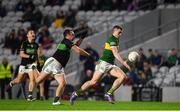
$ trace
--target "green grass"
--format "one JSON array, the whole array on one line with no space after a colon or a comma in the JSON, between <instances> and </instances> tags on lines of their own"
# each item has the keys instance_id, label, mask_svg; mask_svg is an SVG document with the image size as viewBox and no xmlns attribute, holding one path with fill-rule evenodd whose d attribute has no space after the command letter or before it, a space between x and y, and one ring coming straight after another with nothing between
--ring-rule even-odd
<instances>
[{"instance_id":1,"label":"green grass","mask_svg":"<svg viewBox=\"0 0 180 111\"><path fill-rule=\"evenodd\" d=\"M45 101L36 101L30 102L23 100L0 100L0 110L180 110L180 103L171 103L153 102L116 102L115 104L111 104L105 101L76 101L74 105L75 106L70 106L68 101L61 101L62 104L57 106L53 106L51 100Z\"/></svg>"}]
</instances>

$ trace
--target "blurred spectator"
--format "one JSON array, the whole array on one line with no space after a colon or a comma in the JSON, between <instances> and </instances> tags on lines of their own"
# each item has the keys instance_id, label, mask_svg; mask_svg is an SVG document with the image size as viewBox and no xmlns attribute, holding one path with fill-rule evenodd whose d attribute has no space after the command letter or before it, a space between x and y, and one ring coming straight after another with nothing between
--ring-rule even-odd
<instances>
[{"instance_id":1,"label":"blurred spectator","mask_svg":"<svg viewBox=\"0 0 180 111\"><path fill-rule=\"evenodd\" d=\"M141 48L139 48L139 52L140 58L136 65L137 69L139 70L143 70L143 63L146 59L147 61L147 58L145 54L144 53L143 49Z\"/></svg>"},{"instance_id":2,"label":"blurred spectator","mask_svg":"<svg viewBox=\"0 0 180 111\"><path fill-rule=\"evenodd\" d=\"M119 9L120 5L120 0L112 0L112 4L113 4L112 10L116 10Z\"/></svg>"},{"instance_id":3,"label":"blurred spectator","mask_svg":"<svg viewBox=\"0 0 180 111\"><path fill-rule=\"evenodd\" d=\"M152 64L154 66L158 68L162 65L164 61L162 56L163 55L159 54L158 50L155 50L154 53L154 58Z\"/></svg>"},{"instance_id":4,"label":"blurred spectator","mask_svg":"<svg viewBox=\"0 0 180 111\"><path fill-rule=\"evenodd\" d=\"M176 63L176 65L180 65L180 51L178 51L178 57Z\"/></svg>"},{"instance_id":5,"label":"blurred spectator","mask_svg":"<svg viewBox=\"0 0 180 111\"><path fill-rule=\"evenodd\" d=\"M108 91L111 87L113 83L116 78L108 74L100 81L102 81L101 84L102 87L104 87L104 91L103 94Z\"/></svg>"},{"instance_id":6,"label":"blurred spectator","mask_svg":"<svg viewBox=\"0 0 180 111\"><path fill-rule=\"evenodd\" d=\"M3 7L1 2L3 1L0 1L0 17L2 17L6 16L7 13L5 7Z\"/></svg>"},{"instance_id":7,"label":"blurred spectator","mask_svg":"<svg viewBox=\"0 0 180 111\"><path fill-rule=\"evenodd\" d=\"M148 59L149 63L152 65L154 58L153 50L152 49L148 49L149 56Z\"/></svg>"},{"instance_id":8,"label":"blurred spectator","mask_svg":"<svg viewBox=\"0 0 180 111\"><path fill-rule=\"evenodd\" d=\"M53 23L53 24L55 28L59 28L62 27L63 24L65 19L65 16L63 11L59 11L61 12L56 14L56 18Z\"/></svg>"},{"instance_id":9,"label":"blurred spectator","mask_svg":"<svg viewBox=\"0 0 180 111\"><path fill-rule=\"evenodd\" d=\"M102 0L101 5L101 9L102 11L107 10L112 10L113 8L112 9L113 5L113 4L112 0Z\"/></svg>"},{"instance_id":10,"label":"blurred spectator","mask_svg":"<svg viewBox=\"0 0 180 111\"><path fill-rule=\"evenodd\" d=\"M19 0L19 1L16 5L16 11L25 11L25 5L24 0Z\"/></svg>"},{"instance_id":11,"label":"blurred spectator","mask_svg":"<svg viewBox=\"0 0 180 111\"><path fill-rule=\"evenodd\" d=\"M5 39L4 48L12 49L11 50L12 54L16 54L16 53L19 48L20 44L22 41L20 40L24 39L20 36L19 38L15 30L13 28L12 30L8 36L7 35Z\"/></svg>"},{"instance_id":12,"label":"blurred spectator","mask_svg":"<svg viewBox=\"0 0 180 111\"><path fill-rule=\"evenodd\" d=\"M43 49L47 49L51 48L51 47L53 43L54 42L52 38L49 37L50 34L47 26L46 25L44 26L40 29L39 28L40 32L37 34L36 43L42 44L41 45L41 46Z\"/></svg>"},{"instance_id":13,"label":"blurred spectator","mask_svg":"<svg viewBox=\"0 0 180 111\"><path fill-rule=\"evenodd\" d=\"M79 27L78 25L74 30L74 31L76 35L76 37L80 38L81 37L86 37L92 33L91 27L90 29L85 21L80 21Z\"/></svg>"},{"instance_id":14,"label":"blurred spectator","mask_svg":"<svg viewBox=\"0 0 180 111\"><path fill-rule=\"evenodd\" d=\"M91 43L87 43L85 49L84 50L88 52L91 56L92 57L94 58L89 58L84 56L80 56L79 58L81 62L84 66L84 70L85 76L84 80L82 81L83 83L88 80L90 80L94 71L95 66L95 62L99 59L99 55L98 55L97 51L96 51L91 47Z\"/></svg>"},{"instance_id":15,"label":"blurred spectator","mask_svg":"<svg viewBox=\"0 0 180 111\"><path fill-rule=\"evenodd\" d=\"M172 51L171 52L169 57L168 58L168 63L169 67L171 67L175 65L178 58L176 49L174 48L170 50Z\"/></svg>"},{"instance_id":16,"label":"blurred spectator","mask_svg":"<svg viewBox=\"0 0 180 111\"><path fill-rule=\"evenodd\" d=\"M9 83L11 80L13 71L13 67L9 63L7 58L3 58L2 64L0 64L0 85L1 89L0 87L1 91L1 99L5 99L5 88ZM8 98L11 99L12 99L12 93L10 89L8 92Z\"/></svg>"},{"instance_id":17,"label":"blurred spectator","mask_svg":"<svg viewBox=\"0 0 180 111\"><path fill-rule=\"evenodd\" d=\"M92 7L92 9L93 11L100 10L102 0L94 0Z\"/></svg>"},{"instance_id":18,"label":"blurred spectator","mask_svg":"<svg viewBox=\"0 0 180 111\"><path fill-rule=\"evenodd\" d=\"M94 0L81 0L81 3L80 10L85 10L86 11L91 10L94 4Z\"/></svg>"},{"instance_id":19,"label":"blurred spectator","mask_svg":"<svg viewBox=\"0 0 180 111\"><path fill-rule=\"evenodd\" d=\"M138 4L139 0L132 0L132 2L128 4L127 12L128 10L128 12L135 11L138 9Z\"/></svg>"},{"instance_id":20,"label":"blurred spectator","mask_svg":"<svg viewBox=\"0 0 180 111\"><path fill-rule=\"evenodd\" d=\"M144 61L143 64L143 70L142 70L138 72L139 74L139 84L141 84L145 85L151 78L152 80L152 73L149 62L148 61Z\"/></svg>"},{"instance_id":21,"label":"blurred spectator","mask_svg":"<svg viewBox=\"0 0 180 111\"><path fill-rule=\"evenodd\" d=\"M35 31L38 30L41 24L42 18L43 16L41 11L37 8L33 11L33 18L31 23L32 27Z\"/></svg>"},{"instance_id":22,"label":"blurred spectator","mask_svg":"<svg viewBox=\"0 0 180 111\"><path fill-rule=\"evenodd\" d=\"M164 0L164 3L176 3L177 0Z\"/></svg>"},{"instance_id":23,"label":"blurred spectator","mask_svg":"<svg viewBox=\"0 0 180 111\"><path fill-rule=\"evenodd\" d=\"M62 6L64 4L65 0L47 0L46 3L46 5L50 5L53 6L58 5Z\"/></svg>"},{"instance_id":24,"label":"blurred spectator","mask_svg":"<svg viewBox=\"0 0 180 111\"><path fill-rule=\"evenodd\" d=\"M128 5L128 3L129 5L128 0L120 0L120 3L119 10L127 10Z\"/></svg>"},{"instance_id":25,"label":"blurred spectator","mask_svg":"<svg viewBox=\"0 0 180 111\"><path fill-rule=\"evenodd\" d=\"M53 43L53 40L47 36L43 36L42 40L41 45L43 49L50 49Z\"/></svg>"},{"instance_id":26,"label":"blurred spectator","mask_svg":"<svg viewBox=\"0 0 180 111\"><path fill-rule=\"evenodd\" d=\"M66 15L65 20L63 24L63 27L74 27L76 23L76 17L75 19L76 14L76 11L74 10L69 10L67 13L67 17Z\"/></svg>"},{"instance_id":27,"label":"blurred spectator","mask_svg":"<svg viewBox=\"0 0 180 111\"><path fill-rule=\"evenodd\" d=\"M32 1L26 4L26 8L23 16L22 17L23 21L27 21L32 22L34 18L32 17L34 17L33 12L35 8L35 7Z\"/></svg>"}]
</instances>

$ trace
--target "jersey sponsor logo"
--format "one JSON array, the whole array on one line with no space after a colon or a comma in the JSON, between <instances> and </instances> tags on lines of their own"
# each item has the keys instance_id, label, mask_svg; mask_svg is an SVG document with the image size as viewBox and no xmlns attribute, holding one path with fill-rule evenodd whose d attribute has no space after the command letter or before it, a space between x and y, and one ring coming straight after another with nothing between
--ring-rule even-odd
<instances>
[{"instance_id":1,"label":"jersey sponsor logo","mask_svg":"<svg viewBox=\"0 0 180 111\"><path fill-rule=\"evenodd\" d=\"M36 49L31 49L27 48L26 51L26 53L31 54L35 54L36 53Z\"/></svg>"},{"instance_id":2,"label":"jersey sponsor logo","mask_svg":"<svg viewBox=\"0 0 180 111\"><path fill-rule=\"evenodd\" d=\"M67 50L67 48L65 44L58 44L57 49L62 50Z\"/></svg>"},{"instance_id":3,"label":"jersey sponsor logo","mask_svg":"<svg viewBox=\"0 0 180 111\"><path fill-rule=\"evenodd\" d=\"M109 43L105 43L105 49L110 50L111 50L110 45Z\"/></svg>"}]
</instances>

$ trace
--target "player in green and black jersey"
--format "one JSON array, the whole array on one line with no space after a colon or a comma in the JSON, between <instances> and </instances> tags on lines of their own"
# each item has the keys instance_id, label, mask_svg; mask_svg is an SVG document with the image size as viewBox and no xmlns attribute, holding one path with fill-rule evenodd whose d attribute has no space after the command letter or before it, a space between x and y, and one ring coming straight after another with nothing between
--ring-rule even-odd
<instances>
[{"instance_id":1,"label":"player in green and black jersey","mask_svg":"<svg viewBox=\"0 0 180 111\"><path fill-rule=\"evenodd\" d=\"M27 36L27 40L22 43L21 46L19 54L21 58L21 65L20 63L18 74L16 78L10 82L9 86L12 87L13 85L21 83L24 78L24 74L28 74L30 82L29 80L29 94L27 99L28 101L32 101L35 99L32 96L32 92L34 88L35 84L34 77L33 73L37 73L37 70L36 70L38 58L39 47L37 43L35 43L35 32L33 30L29 30L31 31L28 31Z\"/></svg>"},{"instance_id":2,"label":"player in green and black jersey","mask_svg":"<svg viewBox=\"0 0 180 111\"><path fill-rule=\"evenodd\" d=\"M90 56L89 53L88 53L82 49L78 47L81 43L83 39L84 38L80 38L76 44L75 44L72 42L75 37L74 32L73 33L72 29L65 29L64 34L63 32L64 38L59 44L58 44L56 52L54 53L52 57L48 58L45 63L40 74L40 75L35 74L36 81L37 83L41 83L48 75L52 75L57 81L58 82L58 86L56 90L55 99L54 97L53 105L58 105L60 104L59 100L62 94L66 84L65 75L64 69L70 57L71 49L75 51L75 52L85 56Z\"/></svg>"},{"instance_id":3,"label":"player in green and black jersey","mask_svg":"<svg viewBox=\"0 0 180 111\"><path fill-rule=\"evenodd\" d=\"M95 84L99 81L100 81L104 73L107 73L115 77L116 77L116 79L113 84L110 90L104 95L108 100L110 103L114 103L113 102L112 96L114 91L121 85L123 81L126 77L125 73L118 67L115 64L114 66L114 62L115 58L124 66L130 70L131 70L130 66L127 63L127 62L122 59L118 52L119 46L119 39L122 34L122 29L121 27L116 25L116 26L113 27L112 34L108 39L105 44L105 45L102 57L100 59L98 64L96 65L94 74L91 80L84 83L78 91L72 93L70 100L71 105L73 105L73 103L76 97L81 93L89 88Z\"/></svg>"}]
</instances>

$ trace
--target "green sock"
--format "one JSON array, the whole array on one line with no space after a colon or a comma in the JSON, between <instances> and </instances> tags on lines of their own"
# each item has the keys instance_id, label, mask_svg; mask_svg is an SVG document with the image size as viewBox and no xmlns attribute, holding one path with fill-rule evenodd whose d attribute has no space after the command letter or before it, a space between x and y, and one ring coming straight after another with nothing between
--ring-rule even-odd
<instances>
[{"instance_id":1,"label":"green sock","mask_svg":"<svg viewBox=\"0 0 180 111\"><path fill-rule=\"evenodd\" d=\"M83 92L82 89L80 89L76 91L76 94L79 95Z\"/></svg>"},{"instance_id":2,"label":"green sock","mask_svg":"<svg viewBox=\"0 0 180 111\"><path fill-rule=\"evenodd\" d=\"M112 88L107 92L107 93L112 95L114 91Z\"/></svg>"}]
</instances>

